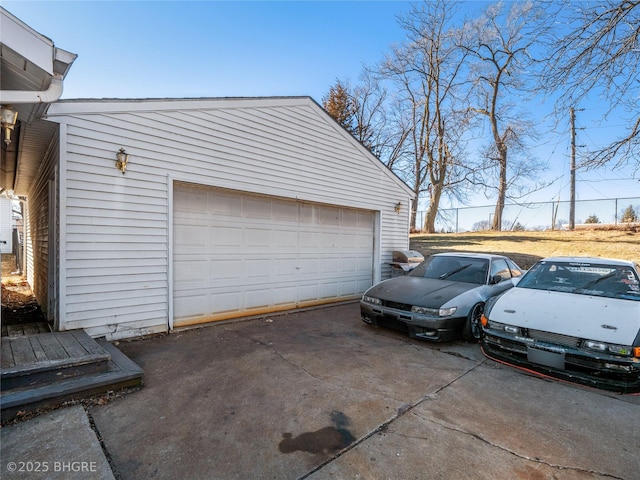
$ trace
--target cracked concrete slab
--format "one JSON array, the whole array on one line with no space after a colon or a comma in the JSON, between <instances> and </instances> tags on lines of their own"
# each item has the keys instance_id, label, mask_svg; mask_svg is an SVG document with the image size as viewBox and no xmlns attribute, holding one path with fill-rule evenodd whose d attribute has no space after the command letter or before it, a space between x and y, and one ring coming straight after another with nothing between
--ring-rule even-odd
<instances>
[{"instance_id":1,"label":"cracked concrete slab","mask_svg":"<svg viewBox=\"0 0 640 480\"><path fill-rule=\"evenodd\" d=\"M53 411L23 422L3 427L0 431L1 459L1 474L3 479L15 479L34 480L38 479L57 480L114 480L109 463L91 426L84 408L80 404Z\"/></svg>"},{"instance_id":2,"label":"cracked concrete slab","mask_svg":"<svg viewBox=\"0 0 640 480\"><path fill-rule=\"evenodd\" d=\"M638 445L638 404L598 392L540 380L494 364L483 357L477 345L464 343L434 344L410 339L402 333L369 327L360 321L357 302L283 315L222 324L122 344L118 346L145 371L145 387L107 405L92 407L90 412L112 462L116 476L123 479L162 478L272 479L377 478L554 478L565 479L622 478L638 471L636 458L610 458ZM593 437L619 436L602 450ZM622 434L623 419L608 421L601 416L626 415L626 428ZM581 420L581 428L571 424L570 417Z\"/></svg>"},{"instance_id":3,"label":"cracked concrete slab","mask_svg":"<svg viewBox=\"0 0 640 480\"><path fill-rule=\"evenodd\" d=\"M552 479L563 480L610 479L610 476L552 466L538 461L525 459L493 445L476 436L441 425L410 411L383 430L314 473L308 476L308 480L318 480L330 478L341 479L448 479L452 478L481 480L510 479Z\"/></svg>"},{"instance_id":4,"label":"cracked concrete slab","mask_svg":"<svg viewBox=\"0 0 640 480\"><path fill-rule=\"evenodd\" d=\"M415 409L415 414L456 431L466 432L518 457L553 466L559 469L593 473L616 478L636 478L640 469L640 458L637 447L640 443L640 411L637 404L623 400L632 397L603 395L600 391L525 375L516 370L488 362L440 393L437 401L424 402Z\"/></svg>"}]
</instances>

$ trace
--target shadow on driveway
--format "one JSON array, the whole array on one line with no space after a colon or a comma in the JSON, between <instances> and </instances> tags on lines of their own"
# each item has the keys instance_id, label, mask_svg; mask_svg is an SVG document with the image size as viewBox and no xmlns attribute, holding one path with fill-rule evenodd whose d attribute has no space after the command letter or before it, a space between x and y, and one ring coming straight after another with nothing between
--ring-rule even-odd
<instances>
[{"instance_id":1,"label":"shadow on driveway","mask_svg":"<svg viewBox=\"0 0 640 480\"><path fill-rule=\"evenodd\" d=\"M637 447L640 442L640 397L624 397L531 377L485 359L475 343L432 344L411 339L395 331L371 327L361 322L357 302L201 328L119 344L119 348L145 370L145 387L107 405L92 407L89 411L110 456L117 479L175 479L432 478L605 478L633 478L640 469Z\"/></svg>"}]
</instances>

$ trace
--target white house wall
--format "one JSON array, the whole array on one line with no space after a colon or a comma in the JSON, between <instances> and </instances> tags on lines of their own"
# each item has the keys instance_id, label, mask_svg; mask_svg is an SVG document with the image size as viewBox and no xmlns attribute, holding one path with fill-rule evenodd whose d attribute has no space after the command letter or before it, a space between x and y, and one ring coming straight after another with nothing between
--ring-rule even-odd
<instances>
[{"instance_id":1,"label":"white house wall","mask_svg":"<svg viewBox=\"0 0 640 480\"><path fill-rule=\"evenodd\" d=\"M56 137L43 162L36 178L30 189L26 209L26 255L26 272L27 280L32 287L34 295L42 309L51 319L56 313L48 311L49 301L49 273L55 276L55 272L49 272L49 254L55 254L55 248L50 248L49 242L50 216L50 207L53 201L50 197L51 182L55 182L55 165L57 164L59 151Z\"/></svg>"},{"instance_id":2,"label":"white house wall","mask_svg":"<svg viewBox=\"0 0 640 480\"><path fill-rule=\"evenodd\" d=\"M12 201L10 198L4 197L0 197L0 252L3 254L8 254L12 253L13 249L12 205Z\"/></svg>"},{"instance_id":3,"label":"white house wall","mask_svg":"<svg viewBox=\"0 0 640 480\"><path fill-rule=\"evenodd\" d=\"M374 267L374 281L388 276L392 250L408 248L408 231L410 190L308 98L279 98L275 99L136 101L60 101L49 109L48 119L66 125L66 143L61 146L66 203L61 209L62 221L66 223L66 233L61 240L66 256L60 280L66 283L66 315L61 321L61 329L86 328L90 334L115 338L165 331L169 326L171 193L174 180L259 194L379 212L379 256ZM125 176L114 167L115 155L123 147L130 156ZM399 214L393 210L398 201L404 205Z\"/></svg>"}]
</instances>

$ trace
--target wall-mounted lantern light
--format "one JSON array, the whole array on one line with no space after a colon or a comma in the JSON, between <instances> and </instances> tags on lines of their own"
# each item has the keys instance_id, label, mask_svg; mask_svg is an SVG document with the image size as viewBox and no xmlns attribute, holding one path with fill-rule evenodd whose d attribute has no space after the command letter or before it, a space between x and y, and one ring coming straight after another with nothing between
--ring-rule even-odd
<instances>
[{"instance_id":1,"label":"wall-mounted lantern light","mask_svg":"<svg viewBox=\"0 0 640 480\"><path fill-rule=\"evenodd\" d=\"M1 110L1 126L4 131L4 141L8 146L11 142L11 134L16 124L17 120L18 112L13 110L13 107L10 105L2 105Z\"/></svg>"},{"instance_id":2,"label":"wall-mounted lantern light","mask_svg":"<svg viewBox=\"0 0 640 480\"><path fill-rule=\"evenodd\" d=\"M116 155L117 159L115 163L116 168L118 168L122 173L124 176L129 159L129 154L126 154L124 148L120 148L119 152Z\"/></svg>"},{"instance_id":3,"label":"wall-mounted lantern light","mask_svg":"<svg viewBox=\"0 0 640 480\"><path fill-rule=\"evenodd\" d=\"M402 204L403 203L399 202L395 205L394 210L397 214L400 214L402 208Z\"/></svg>"}]
</instances>

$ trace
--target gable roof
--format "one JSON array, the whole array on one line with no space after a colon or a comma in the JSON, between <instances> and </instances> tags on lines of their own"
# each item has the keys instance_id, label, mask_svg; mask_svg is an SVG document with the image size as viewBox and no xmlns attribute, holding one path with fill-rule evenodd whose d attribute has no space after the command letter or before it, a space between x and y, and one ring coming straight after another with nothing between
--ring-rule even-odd
<instances>
[{"instance_id":1,"label":"gable roof","mask_svg":"<svg viewBox=\"0 0 640 480\"><path fill-rule=\"evenodd\" d=\"M414 198L414 192L393 172L335 120L314 100L308 96L280 96L278 97L217 97L195 98L121 99L70 99L60 100L49 109L46 118L57 120L65 116L81 115L124 114L150 112L183 112L199 110L235 109L246 108L269 108L295 106L308 107L315 111L337 134L341 136L370 161L373 167L378 169L394 183L404 190L409 197Z\"/></svg>"}]
</instances>

